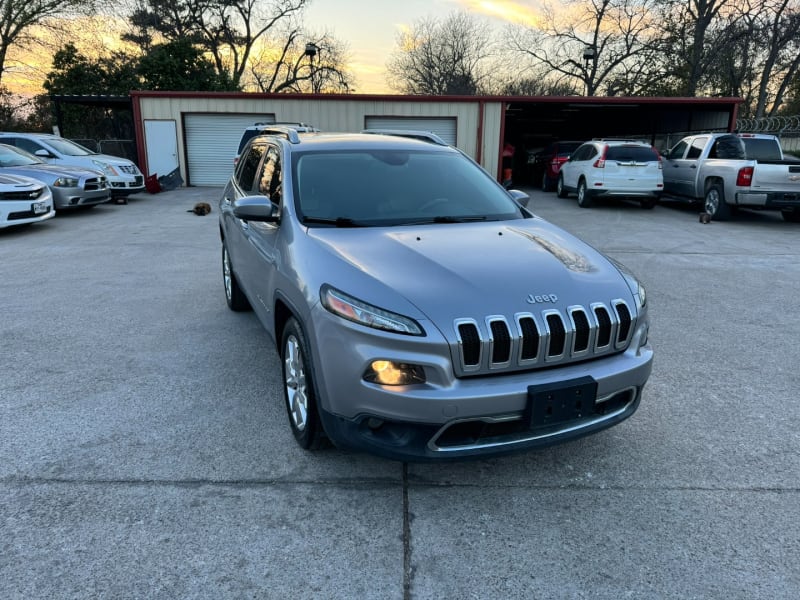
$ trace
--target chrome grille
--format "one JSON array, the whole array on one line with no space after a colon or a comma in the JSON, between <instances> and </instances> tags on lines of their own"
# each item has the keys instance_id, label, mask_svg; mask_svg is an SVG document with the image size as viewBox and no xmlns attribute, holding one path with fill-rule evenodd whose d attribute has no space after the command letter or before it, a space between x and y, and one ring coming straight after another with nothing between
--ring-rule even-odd
<instances>
[{"instance_id":1,"label":"chrome grille","mask_svg":"<svg viewBox=\"0 0 800 600\"><path fill-rule=\"evenodd\" d=\"M84 190L89 191L94 191L106 188L105 182L105 178L89 178L85 180Z\"/></svg>"},{"instance_id":2,"label":"chrome grille","mask_svg":"<svg viewBox=\"0 0 800 600\"><path fill-rule=\"evenodd\" d=\"M136 166L123 164L116 167L121 171L121 172L130 174L134 174L134 175L138 173L138 170Z\"/></svg>"},{"instance_id":3,"label":"chrome grille","mask_svg":"<svg viewBox=\"0 0 800 600\"><path fill-rule=\"evenodd\" d=\"M462 318L454 321L457 346L455 353L457 375L464 376L488 372L519 370L575 361L611 353L625 349L630 342L635 324L633 314L626 301L619 299L608 303L594 303L587 307L577 305L568 307L564 312L552 308L536 313L517 313L512 319L502 315L492 315L482 319Z\"/></svg>"}]
</instances>

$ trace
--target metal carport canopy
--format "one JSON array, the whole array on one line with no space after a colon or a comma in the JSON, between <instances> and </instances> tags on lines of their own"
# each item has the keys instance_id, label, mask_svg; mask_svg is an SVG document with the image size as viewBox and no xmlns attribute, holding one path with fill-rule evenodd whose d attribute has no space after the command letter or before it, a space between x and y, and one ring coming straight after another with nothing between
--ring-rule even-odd
<instances>
[{"instance_id":1,"label":"metal carport canopy","mask_svg":"<svg viewBox=\"0 0 800 600\"><path fill-rule=\"evenodd\" d=\"M586 97L552 97L537 97L507 98L505 106L504 139L519 139L523 136L538 138L544 143L557 139L589 139L599 137L632 137L645 138L654 143L668 136L685 132L717 130L730 131L735 125L740 98Z\"/></svg>"}]
</instances>

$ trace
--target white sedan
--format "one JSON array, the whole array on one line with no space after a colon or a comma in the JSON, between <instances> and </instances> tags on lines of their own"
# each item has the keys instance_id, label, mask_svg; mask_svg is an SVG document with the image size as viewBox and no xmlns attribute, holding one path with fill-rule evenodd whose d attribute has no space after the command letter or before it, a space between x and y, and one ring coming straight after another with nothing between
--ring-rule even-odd
<instances>
[{"instance_id":1,"label":"white sedan","mask_svg":"<svg viewBox=\"0 0 800 600\"><path fill-rule=\"evenodd\" d=\"M0 228L23 225L41 221L54 217L55 213L52 195L47 185L31 178L13 175L0 175Z\"/></svg>"}]
</instances>

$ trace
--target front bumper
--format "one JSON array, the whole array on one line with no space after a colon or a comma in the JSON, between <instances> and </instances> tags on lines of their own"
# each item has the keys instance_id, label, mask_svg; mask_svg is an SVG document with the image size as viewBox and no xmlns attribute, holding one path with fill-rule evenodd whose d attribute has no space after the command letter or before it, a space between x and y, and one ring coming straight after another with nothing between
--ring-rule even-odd
<instances>
[{"instance_id":1,"label":"front bumper","mask_svg":"<svg viewBox=\"0 0 800 600\"><path fill-rule=\"evenodd\" d=\"M403 460L435 460L497 455L558 443L584 436L619 423L634 413L640 401L642 390L651 372L653 352L647 341L648 323L639 323L627 351L591 360L544 369L461 378L454 378L448 344L443 338L437 341L429 325L427 339L363 331L360 326L342 322L322 309L313 312L315 356L321 416L327 434L335 444ZM596 382L596 401L583 414L542 427L531 420L531 390L587 377ZM378 359L421 365L426 375L426 383L406 386L385 386L364 381L363 376L370 362Z\"/></svg>"},{"instance_id":2,"label":"front bumper","mask_svg":"<svg viewBox=\"0 0 800 600\"><path fill-rule=\"evenodd\" d=\"M87 191L81 187L67 188L60 187L58 188L50 188L53 192L53 201L56 209L61 209L74 207L95 205L109 201L111 197L109 188L92 191Z\"/></svg>"},{"instance_id":3,"label":"front bumper","mask_svg":"<svg viewBox=\"0 0 800 600\"><path fill-rule=\"evenodd\" d=\"M0 202L0 228L15 226L39 222L52 218L56 215L52 200L49 194L33 201L4 201ZM34 204L44 205L44 209L34 209Z\"/></svg>"},{"instance_id":4,"label":"front bumper","mask_svg":"<svg viewBox=\"0 0 800 600\"><path fill-rule=\"evenodd\" d=\"M142 192L145 190L144 179L143 175L132 176L108 177L109 190L112 197L120 197Z\"/></svg>"}]
</instances>

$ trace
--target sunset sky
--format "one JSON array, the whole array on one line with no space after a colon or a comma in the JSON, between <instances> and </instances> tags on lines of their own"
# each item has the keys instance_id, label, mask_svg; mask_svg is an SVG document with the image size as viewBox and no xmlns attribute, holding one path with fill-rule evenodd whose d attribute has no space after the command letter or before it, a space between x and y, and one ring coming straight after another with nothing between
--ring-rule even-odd
<instances>
[{"instance_id":1,"label":"sunset sky","mask_svg":"<svg viewBox=\"0 0 800 600\"><path fill-rule=\"evenodd\" d=\"M306 13L305 24L314 31L330 30L338 39L348 42L350 48L351 68L358 80L357 92L362 93L380 93L389 91L384 73L386 61L395 48L398 33L418 20L427 17L442 17L454 11L467 10L476 15L486 16L496 27L512 21L533 21L537 13L535 8L541 4L535 0L370 0L313 0Z\"/></svg>"},{"instance_id":2,"label":"sunset sky","mask_svg":"<svg viewBox=\"0 0 800 600\"><path fill-rule=\"evenodd\" d=\"M305 14L304 25L315 33L329 32L349 46L349 68L356 75L358 93L390 93L385 76L385 67L388 57L396 47L398 33L411 26L414 22L427 17L441 18L455 11L467 10L476 16L485 17L489 25L500 29L505 23L522 21L533 24L539 12L541 0L311 0ZM27 95L41 93L41 82L50 67L51 54L21 57L12 50L12 58L20 58L18 63L8 62L8 69L2 82L15 92ZM125 25L120 24L120 31L114 31L107 20L98 19L89 27L82 26L72 39L79 48L100 41L103 47L111 47ZM105 30L97 30L101 23L105 23Z\"/></svg>"}]
</instances>

